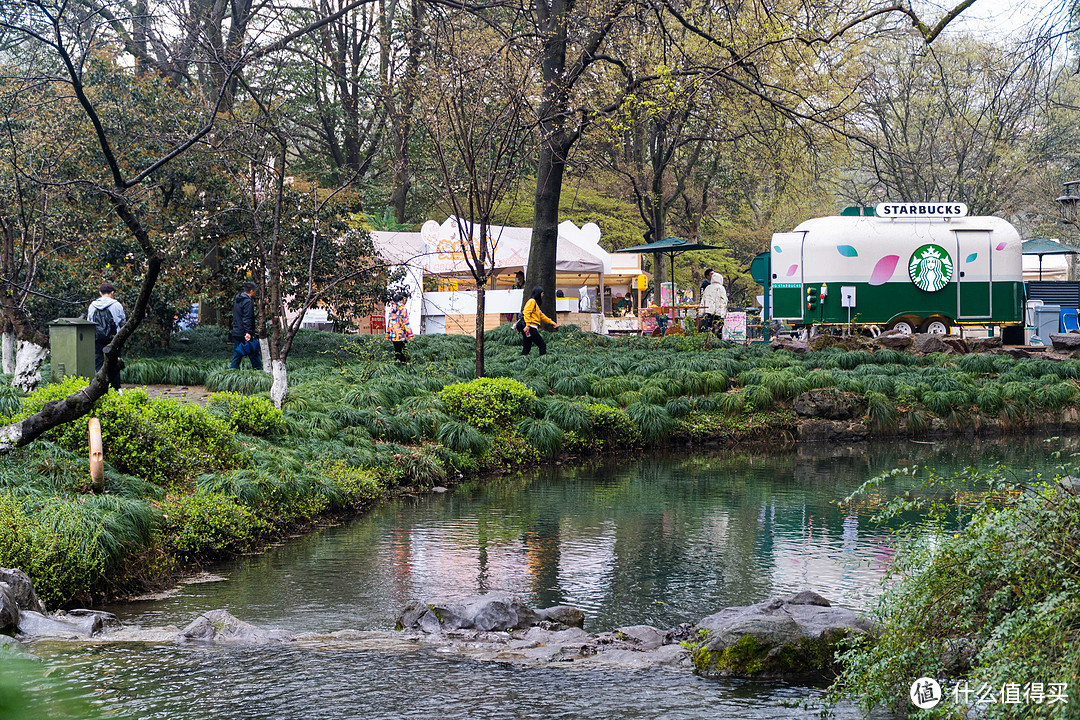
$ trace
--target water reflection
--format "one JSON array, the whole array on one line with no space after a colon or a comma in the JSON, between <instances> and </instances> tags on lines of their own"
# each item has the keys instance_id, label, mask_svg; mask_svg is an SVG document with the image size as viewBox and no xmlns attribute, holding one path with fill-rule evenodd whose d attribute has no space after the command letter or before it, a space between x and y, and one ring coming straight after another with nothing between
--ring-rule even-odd
<instances>
[{"instance_id":1,"label":"water reflection","mask_svg":"<svg viewBox=\"0 0 1080 720\"><path fill-rule=\"evenodd\" d=\"M927 444L906 442L852 447L817 447L783 455L739 454L622 460L583 467L548 468L528 476L458 488L454 493L395 502L367 517L219 569L228 582L188 586L180 596L156 603L113 607L127 621L145 625L184 624L201 611L221 606L253 622L299 630L384 629L392 625L394 612L413 597L460 597L494 589L514 593L541 607L565 602L585 609L591 631L640 622L665 627L698 619L725 606L755 602L773 595L812 589L847 607L864 608L879 590L879 579L891 556L888 530L871 523L874 501L844 510L835 503L869 478L894 466L933 465L948 473L970 465L1010 464L1020 472L1051 472L1057 462L1048 451L1075 444L1058 440L1051 445L1040 441ZM889 493L911 481L897 478L885 488Z\"/></svg>"},{"instance_id":2,"label":"water reflection","mask_svg":"<svg viewBox=\"0 0 1080 720\"><path fill-rule=\"evenodd\" d=\"M1053 471L1052 449L1073 450L1076 442L966 442L938 445L907 443L804 449L796 453L650 457L575 468L548 468L532 475L461 488L450 494L395 502L366 517L217 568L227 581L187 586L170 600L113 607L127 622L146 625L184 624L197 614L220 606L253 623L303 630L390 628L395 610L415 596L464 596L493 589L514 592L537 606L568 602L586 609L591 630L641 622L664 627L699 618L727 605L755 602L771 595L811 588L847 606L866 607L890 557L888 531L869 522L877 502L872 498L849 510L834 504L867 479L891 467L929 463L948 472L969 465L1010 464L1018 474ZM130 645L40 649L50 673L112 717L187 720L458 718L747 718L817 718L817 712L797 705L821 689L770 683L705 681L684 671L601 672L552 667L531 670L459 661L427 651L393 654L293 647L187 647ZM840 706L836 718L863 717L855 707ZM885 491L899 491L906 481L896 479Z\"/></svg>"}]
</instances>

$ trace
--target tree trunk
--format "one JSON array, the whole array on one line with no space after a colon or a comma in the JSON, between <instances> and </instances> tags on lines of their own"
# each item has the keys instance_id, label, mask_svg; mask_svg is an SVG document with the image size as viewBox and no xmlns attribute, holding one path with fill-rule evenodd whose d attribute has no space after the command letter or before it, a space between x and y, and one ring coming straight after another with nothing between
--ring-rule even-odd
<instances>
[{"instance_id":1,"label":"tree trunk","mask_svg":"<svg viewBox=\"0 0 1080 720\"><path fill-rule=\"evenodd\" d=\"M273 381L270 392L271 398L276 408L281 409L287 393L287 370L286 363L282 360L270 360L270 366L273 377Z\"/></svg>"},{"instance_id":2,"label":"tree trunk","mask_svg":"<svg viewBox=\"0 0 1080 720\"><path fill-rule=\"evenodd\" d=\"M560 197L566 160L565 155L567 148L552 145L556 141L550 140L541 146L535 202L533 229L524 297L528 298L533 287L540 286L543 290L542 311L551 318L555 316L556 269Z\"/></svg>"},{"instance_id":3,"label":"tree trunk","mask_svg":"<svg viewBox=\"0 0 1080 720\"><path fill-rule=\"evenodd\" d=\"M19 341L16 354L15 371L12 385L24 392L31 392L36 389L42 380L40 371L48 352L47 348L30 341Z\"/></svg>"},{"instance_id":4,"label":"tree trunk","mask_svg":"<svg viewBox=\"0 0 1080 720\"><path fill-rule=\"evenodd\" d=\"M0 368L0 372L7 375L13 374L15 369L15 337L13 329L5 329L2 334L2 365Z\"/></svg>"},{"instance_id":5,"label":"tree trunk","mask_svg":"<svg viewBox=\"0 0 1080 720\"><path fill-rule=\"evenodd\" d=\"M475 377L480 378L484 376L484 341L485 319L485 296L486 290L484 282L478 282L477 287L477 294L475 352Z\"/></svg>"}]
</instances>

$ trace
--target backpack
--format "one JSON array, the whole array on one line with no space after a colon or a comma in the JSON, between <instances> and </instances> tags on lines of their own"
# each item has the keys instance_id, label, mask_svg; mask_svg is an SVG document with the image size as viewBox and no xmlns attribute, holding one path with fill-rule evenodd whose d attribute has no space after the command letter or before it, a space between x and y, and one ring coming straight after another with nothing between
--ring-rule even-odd
<instances>
[{"instance_id":1,"label":"backpack","mask_svg":"<svg viewBox=\"0 0 1080 720\"><path fill-rule=\"evenodd\" d=\"M118 329L113 315L108 306L104 308L96 308L93 315L93 321L95 324L95 341L102 342L107 342L112 340L115 336Z\"/></svg>"}]
</instances>

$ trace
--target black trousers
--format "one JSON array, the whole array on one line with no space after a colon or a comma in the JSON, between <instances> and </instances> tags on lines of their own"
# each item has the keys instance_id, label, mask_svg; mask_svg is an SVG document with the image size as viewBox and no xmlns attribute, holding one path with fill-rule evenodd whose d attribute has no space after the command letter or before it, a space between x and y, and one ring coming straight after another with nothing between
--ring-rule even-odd
<instances>
[{"instance_id":1,"label":"black trousers","mask_svg":"<svg viewBox=\"0 0 1080 720\"><path fill-rule=\"evenodd\" d=\"M120 375L121 372L119 358L115 358L108 373L108 382L113 389L118 390L121 388ZM99 371L104 363L104 354L103 350L109 343L95 340L95 372Z\"/></svg>"},{"instance_id":2,"label":"black trousers","mask_svg":"<svg viewBox=\"0 0 1080 720\"><path fill-rule=\"evenodd\" d=\"M396 360L400 363L405 364L409 361L404 351L406 345L405 341L392 341Z\"/></svg>"},{"instance_id":3,"label":"black trousers","mask_svg":"<svg viewBox=\"0 0 1080 720\"><path fill-rule=\"evenodd\" d=\"M533 344L536 344L539 350L539 355L546 355L546 343L540 333L539 329L526 327L527 335L523 330L524 340L522 355L529 355Z\"/></svg>"}]
</instances>

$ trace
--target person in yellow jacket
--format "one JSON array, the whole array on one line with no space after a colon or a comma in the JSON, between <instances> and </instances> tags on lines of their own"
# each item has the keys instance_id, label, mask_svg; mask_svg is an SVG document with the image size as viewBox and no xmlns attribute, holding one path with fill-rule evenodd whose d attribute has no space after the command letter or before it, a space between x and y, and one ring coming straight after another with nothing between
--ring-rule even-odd
<instances>
[{"instance_id":1,"label":"person in yellow jacket","mask_svg":"<svg viewBox=\"0 0 1080 720\"><path fill-rule=\"evenodd\" d=\"M529 355L533 344L537 345L540 355L546 354L546 344L540 334L540 325L545 322L555 328L559 325L543 314L540 308L543 292L542 288L538 286L533 288L530 298L525 304L522 311L524 326L521 331L524 336L522 355Z\"/></svg>"}]
</instances>

